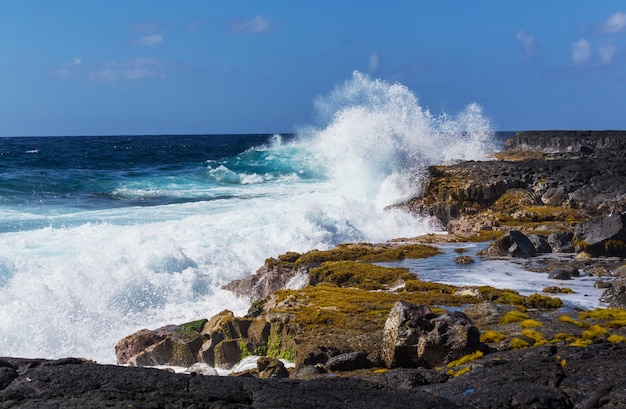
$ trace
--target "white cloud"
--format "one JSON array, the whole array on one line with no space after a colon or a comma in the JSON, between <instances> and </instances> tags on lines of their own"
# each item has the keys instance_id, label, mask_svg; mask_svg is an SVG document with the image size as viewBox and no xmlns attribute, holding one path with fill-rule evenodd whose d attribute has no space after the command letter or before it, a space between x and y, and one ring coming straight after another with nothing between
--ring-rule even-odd
<instances>
[{"instance_id":1,"label":"white cloud","mask_svg":"<svg viewBox=\"0 0 626 409\"><path fill-rule=\"evenodd\" d=\"M139 57L128 61L120 62L113 61L91 69L87 74L88 79L97 82L112 82L138 80L148 78L165 78L165 73L166 63L151 58Z\"/></svg>"},{"instance_id":2,"label":"white cloud","mask_svg":"<svg viewBox=\"0 0 626 409\"><path fill-rule=\"evenodd\" d=\"M600 60L598 61L598 65L602 66L610 64L612 62L616 52L616 47L612 44L601 44L598 51L600 56Z\"/></svg>"},{"instance_id":3,"label":"white cloud","mask_svg":"<svg viewBox=\"0 0 626 409\"><path fill-rule=\"evenodd\" d=\"M572 62L577 66L581 66L587 63L591 56L591 43L583 38L580 39L580 40L572 44L571 49L571 54Z\"/></svg>"},{"instance_id":4,"label":"white cloud","mask_svg":"<svg viewBox=\"0 0 626 409\"><path fill-rule=\"evenodd\" d=\"M162 43L164 39L165 38L161 35L157 34L151 34L153 35L148 35L136 40L131 41L131 45L136 46L144 46L153 47Z\"/></svg>"},{"instance_id":5,"label":"white cloud","mask_svg":"<svg viewBox=\"0 0 626 409\"><path fill-rule=\"evenodd\" d=\"M534 35L526 34L523 29L519 29L516 33L516 39L521 42L524 49L525 61L527 62L531 62L537 52L537 46Z\"/></svg>"},{"instance_id":6,"label":"white cloud","mask_svg":"<svg viewBox=\"0 0 626 409\"><path fill-rule=\"evenodd\" d=\"M375 52L371 51L369 55L369 59L368 68L369 72L376 72L378 69L380 64L380 60L379 55Z\"/></svg>"},{"instance_id":7,"label":"white cloud","mask_svg":"<svg viewBox=\"0 0 626 409\"><path fill-rule=\"evenodd\" d=\"M63 79L72 77L77 75L79 68L82 63L82 58L74 58L73 60L64 64L56 69L53 74L55 77Z\"/></svg>"},{"instance_id":8,"label":"white cloud","mask_svg":"<svg viewBox=\"0 0 626 409\"><path fill-rule=\"evenodd\" d=\"M600 24L600 31L606 34L611 34L623 32L626 32L626 13L616 12L607 19L607 20Z\"/></svg>"},{"instance_id":9,"label":"white cloud","mask_svg":"<svg viewBox=\"0 0 626 409\"><path fill-rule=\"evenodd\" d=\"M269 33L273 31L273 27L269 19L261 16L256 16L249 19L232 21L229 25L230 30L234 32L238 32L246 34L264 34Z\"/></svg>"}]
</instances>

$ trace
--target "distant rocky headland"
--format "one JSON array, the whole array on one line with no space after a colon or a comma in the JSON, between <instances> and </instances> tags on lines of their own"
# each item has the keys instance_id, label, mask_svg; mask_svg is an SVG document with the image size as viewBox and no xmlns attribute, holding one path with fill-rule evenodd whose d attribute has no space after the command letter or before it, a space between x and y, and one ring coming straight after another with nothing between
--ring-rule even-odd
<instances>
[{"instance_id":1,"label":"distant rocky headland","mask_svg":"<svg viewBox=\"0 0 626 409\"><path fill-rule=\"evenodd\" d=\"M70 407L345 408L387 407L402 408L593 408L626 407L626 147L626 131L534 131L519 133L506 141L505 148L489 161L472 161L428 168L423 175L423 189L414 199L396 206L428 219L449 233L391 240L387 243L345 243L327 251L291 252L269 259L250 277L229 283L224 288L251 301L249 312L241 318L228 311L192 322L142 330L119 341L115 351L119 366L104 366L74 358L52 361L0 357L0 401L2 407ZM604 289L601 300L607 308L587 311L564 308L559 295L569 290L565 285L537 289L537 293L527 297L511 290L482 286L459 287L424 281L407 269L382 267L375 262L439 255L437 243L491 242L479 257L524 259L528 268L562 283L581 275L593 275ZM234 368L238 361L259 356L252 368L225 376L209 376ZM188 367L181 375L148 366ZM456 263L472 263L459 246ZM535 257L553 253L560 255L555 257Z\"/></svg>"}]
</instances>

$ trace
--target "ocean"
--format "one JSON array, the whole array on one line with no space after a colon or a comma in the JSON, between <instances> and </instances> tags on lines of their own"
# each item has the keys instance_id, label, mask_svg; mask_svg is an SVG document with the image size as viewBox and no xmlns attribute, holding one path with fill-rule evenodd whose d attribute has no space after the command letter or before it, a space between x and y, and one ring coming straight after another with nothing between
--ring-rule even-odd
<instances>
[{"instance_id":1,"label":"ocean","mask_svg":"<svg viewBox=\"0 0 626 409\"><path fill-rule=\"evenodd\" d=\"M473 103L456 115L432 115L405 86L374 80L356 72L352 78L315 102L316 122L289 134L0 137L0 356L54 358L77 356L113 364L116 341L138 330L208 317L227 308L244 315L249 305L220 287L227 282L250 275L263 265L265 259L290 251L326 250L341 242L380 242L399 237L411 237L437 230L430 222L398 210L386 210L387 206L405 201L418 192L426 166L462 160L485 159L499 147L499 139L479 106Z\"/></svg>"}]
</instances>

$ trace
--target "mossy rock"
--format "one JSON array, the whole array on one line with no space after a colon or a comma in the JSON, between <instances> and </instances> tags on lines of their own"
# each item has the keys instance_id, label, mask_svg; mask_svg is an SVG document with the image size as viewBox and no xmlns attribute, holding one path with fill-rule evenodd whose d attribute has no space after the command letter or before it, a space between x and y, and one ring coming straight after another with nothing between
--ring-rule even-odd
<instances>
[{"instance_id":1,"label":"mossy rock","mask_svg":"<svg viewBox=\"0 0 626 409\"><path fill-rule=\"evenodd\" d=\"M366 263L351 261L339 261L335 262L324 262L320 267L313 269L309 272L309 285L315 285L322 283L328 283L336 285L339 287L350 287L361 288L367 290L375 290L388 289L392 286L396 285L407 280L416 278L415 274L404 268L391 268L378 266Z\"/></svg>"},{"instance_id":2,"label":"mossy rock","mask_svg":"<svg viewBox=\"0 0 626 409\"><path fill-rule=\"evenodd\" d=\"M401 260L407 258L424 258L436 255L441 254L441 251L435 247L421 244L410 244L398 245L392 244L374 245L367 243L359 243L355 244L341 244L332 249L324 251L315 250L305 253L298 258L295 263L297 267L304 265L311 266L317 266L324 262L331 261L358 261L377 262L395 260Z\"/></svg>"}]
</instances>

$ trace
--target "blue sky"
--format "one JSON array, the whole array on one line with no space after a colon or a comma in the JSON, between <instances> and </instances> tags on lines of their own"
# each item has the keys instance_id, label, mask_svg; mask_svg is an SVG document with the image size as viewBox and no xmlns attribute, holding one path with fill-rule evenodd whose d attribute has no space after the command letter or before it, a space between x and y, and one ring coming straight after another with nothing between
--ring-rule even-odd
<instances>
[{"instance_id":1,"label":"blue sky","mask_svg":"<svg viewBox=\"0 0 626 409\"><path fill-rule=\"evenodd\" d=\"M478 103L497 130L557 129L626 129L626 3L622 1L530 0L516 2L494 1L326 1L244 1L0 0L0 136L203 133L261 133L290 132L314 122L313 101L351 78L354 69L389 82L405 84L415 95L421 105L436 114L455 114L471 103Z\"/></svg>"}]
</instances>

